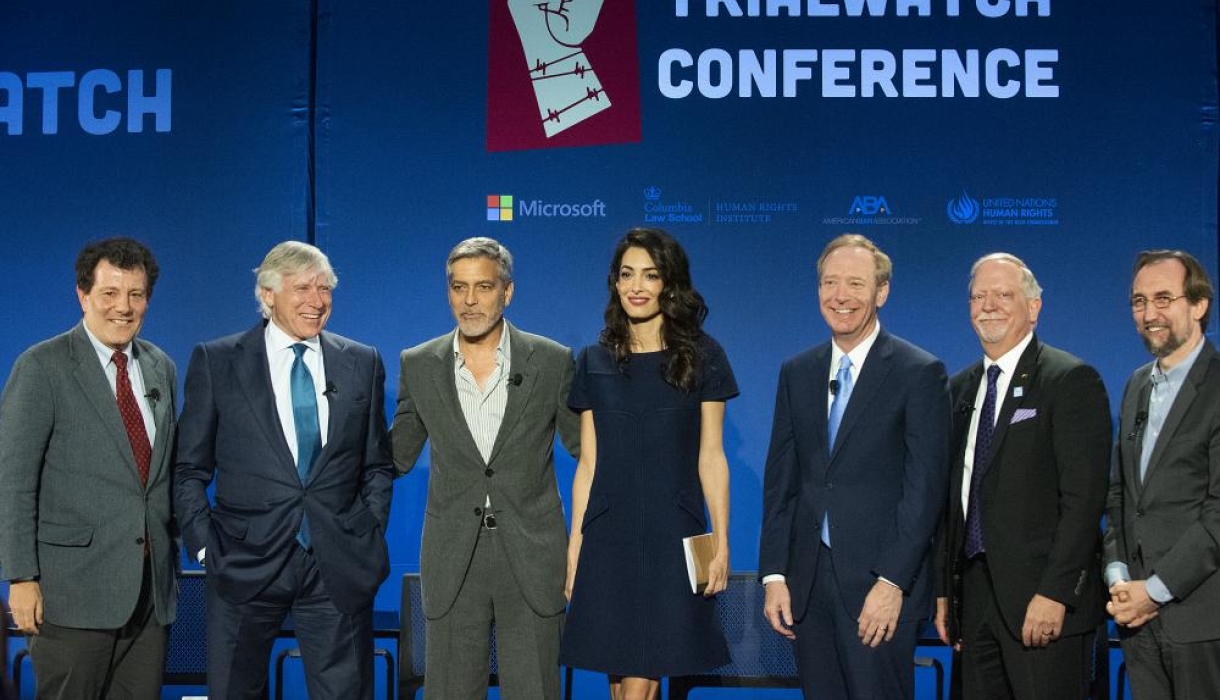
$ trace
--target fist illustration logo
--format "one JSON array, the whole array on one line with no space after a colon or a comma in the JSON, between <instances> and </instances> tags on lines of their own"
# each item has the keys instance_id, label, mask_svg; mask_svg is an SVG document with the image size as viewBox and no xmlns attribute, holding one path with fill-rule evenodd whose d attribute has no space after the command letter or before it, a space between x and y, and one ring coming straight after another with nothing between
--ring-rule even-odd
<instances>
[{"instance_id":1,"label":"fist illustration logo","mask_svg":"<svg viewBox=\"0 0 1220 700\"><path fill-rule=\"evenodd\" d=\"M525 56L543 128L548 138L569 128L610 107L611 102L580 45L593 33L604 0L508 0L508 4Z\"/></svg>"}]
</instances>

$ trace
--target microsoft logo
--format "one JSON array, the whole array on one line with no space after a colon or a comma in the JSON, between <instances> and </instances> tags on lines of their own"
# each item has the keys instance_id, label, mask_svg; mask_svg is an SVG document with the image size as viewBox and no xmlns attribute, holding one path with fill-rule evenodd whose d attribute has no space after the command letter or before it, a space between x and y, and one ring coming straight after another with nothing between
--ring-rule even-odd
<instances>
[{"instance_id":1,"label":"microsoft logo","mask_svg":"<svg viewBox=\"0 0 1220 700\"><path fill-rule=\"evenodd\" d=\"M498 195L492 194L487 196L487 221L513 221L513 195Z\"/></svg>"}]
</instances>

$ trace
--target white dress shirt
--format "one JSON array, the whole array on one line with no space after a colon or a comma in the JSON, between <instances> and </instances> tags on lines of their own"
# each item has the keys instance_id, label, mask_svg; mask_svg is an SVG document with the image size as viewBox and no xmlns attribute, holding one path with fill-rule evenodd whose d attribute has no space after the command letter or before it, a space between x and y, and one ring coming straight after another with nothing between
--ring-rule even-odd
<instances>
[{"instance_id":1,"label":"white dress shirt","mask_svg":"<svg viewBox=\"0 0 1220 700\"><path fill-rule=\"evenodd\" d=\"M995 361L985 356L983 360L982 377L975 395L965 450L963 476L960 496L963 518L968 512L968 506L975 448L978 426L986 396L987 383L986 374L991 365L997 365L1001 368L996 383L996 403L993 418L993 428L1002 410L1003 404L1008 395L1018 361L1032 340L1033 335L1031 331L1015 346ZM1020 385L1020 392L1024 392L1025 388ZM1019 387L1013 387L1013 391L1017 391Z\"/></svg>"}]
</instances>

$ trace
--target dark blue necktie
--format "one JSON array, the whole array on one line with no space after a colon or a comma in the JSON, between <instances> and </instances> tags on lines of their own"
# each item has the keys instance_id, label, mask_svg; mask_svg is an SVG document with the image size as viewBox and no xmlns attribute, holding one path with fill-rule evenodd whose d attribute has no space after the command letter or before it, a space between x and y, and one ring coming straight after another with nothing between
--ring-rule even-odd
<instances>
[{"instance_id":1,"label":"dark blue necktie","mask_svg":"<svg viewBox=\"0 0 1220 700\"><path fill-rule=\"evenodd\" d=\"M989 463L987 456L994 432L995 414L997 399L997 380L1001 370L998 365L994 364L987 369L987 385L985 398L979 418L977 429L967 510L964 552L968 558L972 558L985 551L982 521L981 489Z\"/></svg>"},{"instance_id":2,"label":"dark blue necktie","mask_svg":"<svg viewBox=\"0 0 1220 700\"><path fill-rule=\"evenodd\" d=\"M316 392L312 376L302 357L308 346L298 343L292 346L295 356L290 375L291 395L297 442L297 471L302 484L306 482L311 467L321 449L321 443ZM306 520L303 515L301 526L296 539L305 549L310 549L310 538Z\"/></svg>"},{"instance_id":3,"label":"dark blue necktie","mask_svg":"<svg viewBox=\"0 0 1220 700\"><path fill-rule=\"evenodd\" d=\"M828 419L829 450L833 451L839 428L852 392L853 384L851 373L852 361L848 355L843 355L835 379L837 388L834 392ZM821 532L821 540L827 547L831 546L829 531L828 509L824 513Z\"/></svg>"}]
</instances>

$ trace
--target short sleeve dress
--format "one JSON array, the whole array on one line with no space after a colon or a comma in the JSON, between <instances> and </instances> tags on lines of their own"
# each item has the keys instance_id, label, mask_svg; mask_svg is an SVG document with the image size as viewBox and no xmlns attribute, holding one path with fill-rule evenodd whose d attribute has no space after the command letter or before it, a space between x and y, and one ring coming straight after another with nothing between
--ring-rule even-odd
<instances>
[{"instance_id":1,"label":"short sleeve dress","mask_svg":"<svg viewBox=\"0 0 1220 700\"><path fill-rule=\"evenodd\" d=\"M700 370L696 388L688 393L667 384L663 374L668 351L632 354L621 366L602 345L589 346L580 353L568 404L577 411L592 409L597 437L596 469L583 522L583 541L561 648L562 665L627 676L654 677L698 674L729 662L728 650L716 613L715 600L691 593L681 538L709 531L698 468L702 401L725 401L739 394L732 370L720 345L706 334L699 342Z\"/></svg>"}]
</instances>

